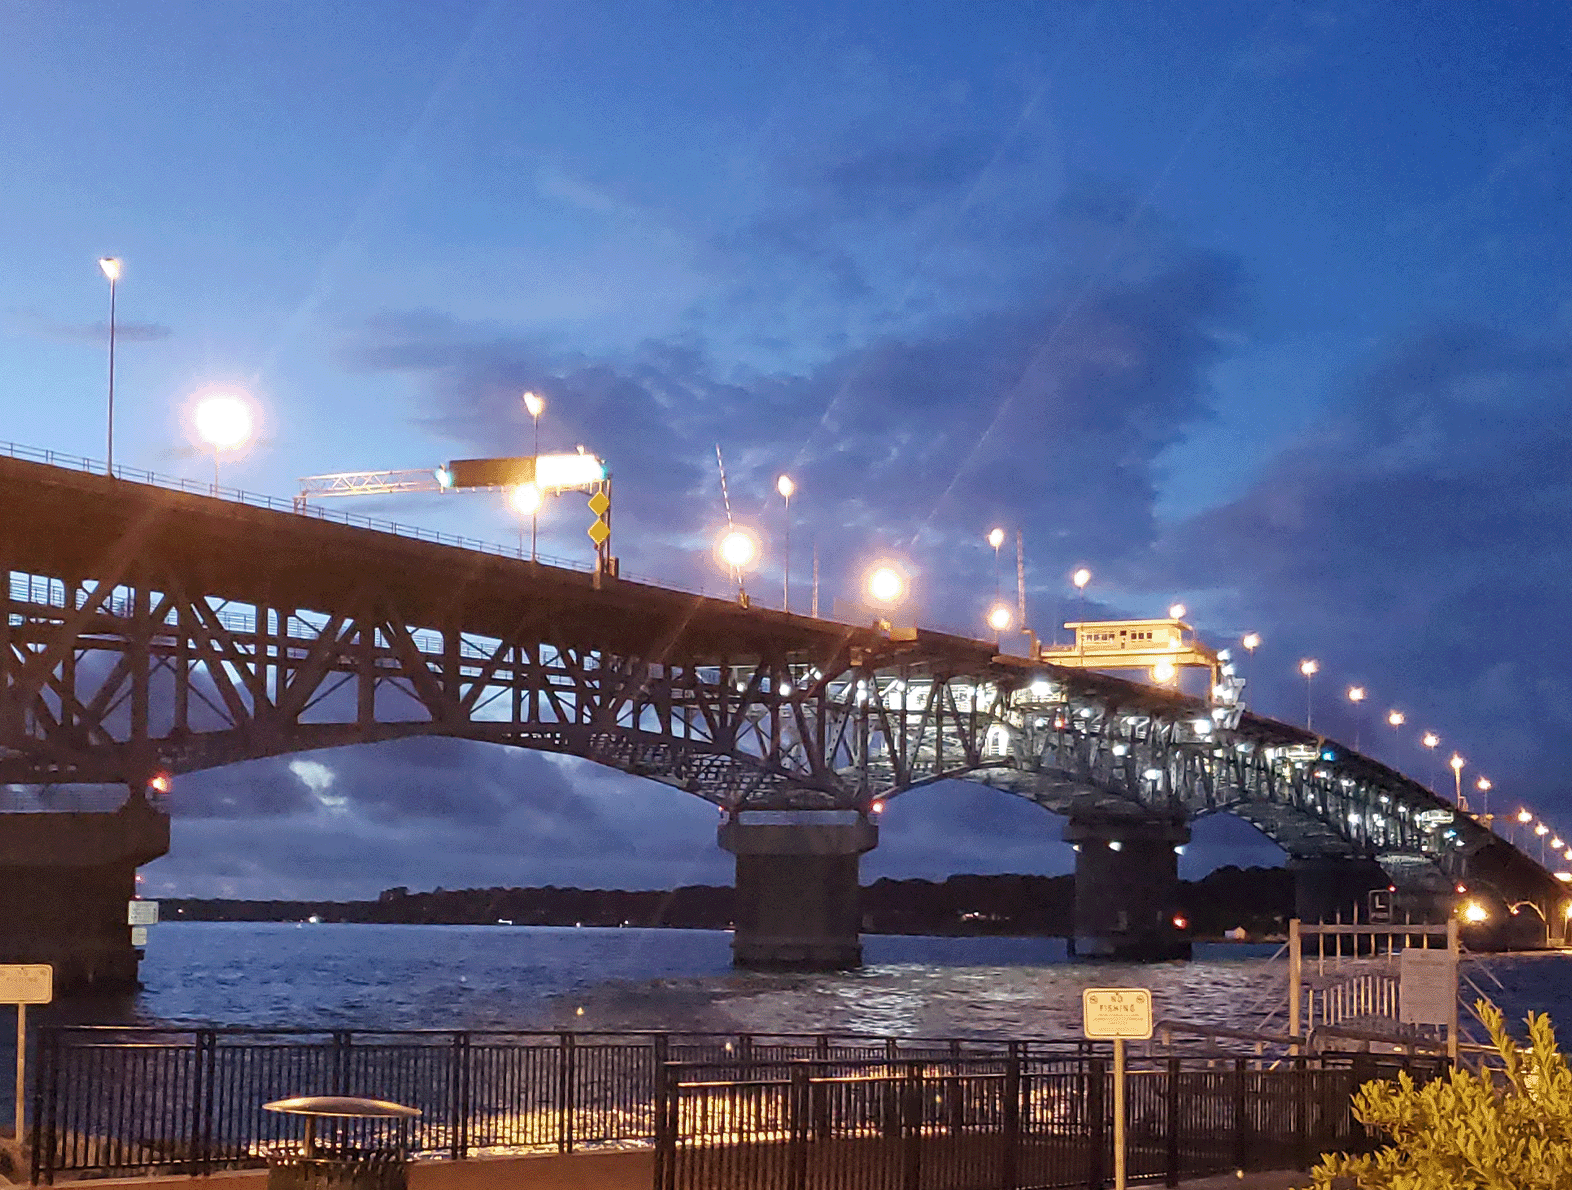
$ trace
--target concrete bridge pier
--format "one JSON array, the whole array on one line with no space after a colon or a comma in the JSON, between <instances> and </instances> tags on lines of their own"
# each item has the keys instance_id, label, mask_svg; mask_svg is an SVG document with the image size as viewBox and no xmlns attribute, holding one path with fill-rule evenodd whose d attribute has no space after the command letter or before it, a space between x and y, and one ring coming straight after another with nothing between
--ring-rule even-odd
<instances>
[{"instance_id":1,"label":"concrete bridge pier","mask_svg":"<svg viewBox=\"0 0 1572 1190\"><path fill-rule=\"evenodd\" d=\"M52 963L55 994L136 989L140 949L132 947L126 905L136 894L136 867L169 851L169 818L149 804L138 786L124 805L113 813L64 812L10 813L0 816L0 963Z\"/></svg>"},{"instance_id":2,"label":"concrete bridge pier","mask_svg":"<svg viewBox=\"0 0 1572 1190\"><path fill-rule=\"evenodd\" d=\"M1190 829L1184 821L1071 817L1062 837L1076 846L1074 932L1069 944L1071 953L1077 957L1128 960L1160 960L1190 957L1190 939L1176 925L1178 880L1176 848L1190 839Z\"/></svg>"},{"instance_id":3,"label":"concrete bridge pier","mask_svg":"<svg viewBox=\"0 0 1572 1190\"><path fill-rule=\"evenodd\" d=\"M861 966L859 897L860 855L877 846L878 828L864 817L850 823L785 822L743 823L731 818L718 828L719 846L735 855L735 892L733 962L738 967L767 969L832 970Z\"/></svg>"}]
</instances>

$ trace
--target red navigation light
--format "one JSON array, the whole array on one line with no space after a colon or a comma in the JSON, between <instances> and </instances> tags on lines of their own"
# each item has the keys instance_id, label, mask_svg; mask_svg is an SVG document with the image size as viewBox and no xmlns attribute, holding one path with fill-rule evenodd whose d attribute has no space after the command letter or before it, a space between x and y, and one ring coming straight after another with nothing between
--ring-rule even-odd
<instances>
[{"instance_id":1,"label":"red navigation light","mask_svg":"<svg viewBox=\"0 0 1572 1190\"><path fill-rule=\"evenodd\" d=\"M1188 923L1186 918L1181 915L1175 915L1172 919L1173 926L1179 930L1183 930L1187 929Z\"/></svg>"},{"instance_id":2,"label":"red navigation light","mask_svg":"<svg viewBox=\"0 0 1572 1190\"><path fill-rule=\"evenodd\" d=\"M1459 894L1463 894L1468 891L1466 885L1460 883L1456 887L1456 892Z\"/></svg>"},{"instance_id":3,"label":"red navigation light","mask_svg":"<svg viewBox=\"0 0 1572 1190\"><path fill-rule=\"evenodd\" d=\"M154 775L148 782L148 788L159 794L168 794L173 783L169 773L161 772Z\"/></svg>"},{"instance_id":4,"label":"red navigation light","mask_svg":"<svg viewBox=\"0 0 1572 1190\"><path fill-rule=\"evenodd\" d=\"M881 801L874 801L870 807L870 812L874 814L882 814L884 811L884 803Z\"/></svg>"}]
</instances>

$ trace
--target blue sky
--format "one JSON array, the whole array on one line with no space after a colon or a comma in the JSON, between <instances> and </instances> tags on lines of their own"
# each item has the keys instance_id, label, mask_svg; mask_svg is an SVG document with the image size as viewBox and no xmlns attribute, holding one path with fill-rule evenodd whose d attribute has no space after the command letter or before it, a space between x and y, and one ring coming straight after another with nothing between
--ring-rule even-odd
<instances>
[{"instance_id":1,"label":"blue sky","mask_svg":"<svg viewBox=\"0 0 1572 1190\"><path fill-rule=\"evenodd\" d=\"M1566 539L1572 252L1568 226L1572 13L1556 3L929 4L63 3L0 4L0 438L102 458L106 288L95 258L122 256L116 460L173 474L207 474L181 425L190 394L216 383L243 386L263 408L263 435L225 480L287 497L299 475L524 449L523 388L547 394L543 441L602 453L618 476L618 551L630 571L715 587L707 540L721 513L712 449L724 445L738 506L780 550L775 474L797 475L794 572L818 542L829 602L874 547L907 552L929 623L976 630L992 588L987 528L1024 529L1034 618L1044 626L1072 611L1065 575L1087 562L1096 610L1153 615L1179 597L1215 641L1255 628L1267 638L1251 673L1256 706L1289 719L1302 713L1297 659L1320 656L1324 723L1353 734L1338 695L1352 681L1441 735L1511 798L1572 822L1561 779L1572 754L1565 669L1534 628L1564 622L1572 558ZM355 893L397 884L653 883L725 876L705 805L582 766L422 745L252 766L183 780L174 854L149 872L166 891ZM1066 869L1070 855L1047 814L978 790L945 788L897 803L869 874ZM410 498L357 509L506 542L516 531L505 510L484 500ZM497 800L430 812L419 788L387 792L428 760ZM1275 850L1218 824L1187 863L1251 862ZM587 557L579 510L563 500L542 521L544 552ZM1423 767L1419 748L1366 727L1394 763ZM546 842L589 820L585 855ZM610 846L630 856L614 880L595 861ZM317 860L286 844L315 823ZM236 790L277 788L264 813Z\"/></svg>"}]
</instances>

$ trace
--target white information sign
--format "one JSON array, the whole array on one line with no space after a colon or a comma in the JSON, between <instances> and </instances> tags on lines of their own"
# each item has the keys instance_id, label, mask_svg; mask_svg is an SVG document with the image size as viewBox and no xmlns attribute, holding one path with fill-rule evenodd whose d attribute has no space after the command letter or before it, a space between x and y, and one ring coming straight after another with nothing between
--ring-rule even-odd
<instances>
[{"instance_id":1,"label":"white information sign","mask_svg":"<svg viewBox=\"0 0 1572 1190\"><path fill-rule=\"evenodd\" d=\"M131 945L134 947L145 947L148 943L148 931L146 927L131 927Z\"/></svg>"},{"instance_id":2,"label":"white information sign","mask_svg":"<svg viewBox=\"0 0 1572 1190\"><path fill-rule=\"evenodd\" d=\"M47 964L0 964L0 1003L11 1004L46 1004L52 1001L52 966Z\"/></svg>"},{"instance_id":3,"label":"white information sign","mask_svg":"<svg viewBox=\"0 0 1572 1190\"><path fill-rule=\"evenodd\" d=\"M1450 1025L1454 1018L1457 989L1456 956L1446 949L1425 949L1409 947L1400 952L1399 1020L1404 1024Z\"/></svg>"},{"instance_id":4,"label":"white information sign","mask_svg":"<svg viewBox=\"0 0 1572 1190\"><path fill-rule=\"evenodd\" d=\"M1150 1039L1153 1032L1153 1017L1150 991L1146 989L1087 988L1083 992L1083 1034L1090 1039Z\"/></svg>"},{"instance_id":5,"label":"white information sign","mask_svg":"<svg viewBox=\"0 0 1572 1190\"><path fill-rule=\"evenodd\" d=\"M131 900L128 904L128 924L134 927L158 924L159 918L159 902L147 900Z\"/></svg>"}]
</instances>

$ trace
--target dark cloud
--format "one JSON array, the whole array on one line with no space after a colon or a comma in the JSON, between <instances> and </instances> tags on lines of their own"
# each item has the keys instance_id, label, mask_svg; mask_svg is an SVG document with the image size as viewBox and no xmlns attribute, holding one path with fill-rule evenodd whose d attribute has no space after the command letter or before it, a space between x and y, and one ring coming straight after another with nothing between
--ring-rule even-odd
<instances>
[{"instance_id":1,"label":"dark cloud","mask_svg":"<svg viewBox=\"0 0 1572 1190\"><path fill-rule=\"evenodd\" d=\"M31 311L13 313L11 320L12 333L57 342L87 343L101 345L107 341L109 330L108 322L70 323L53 320ZM160 341L172 337L173 329L163 324L117 320L115 331L117 342L128 343Z\"/></svg>"}]
</instances>

